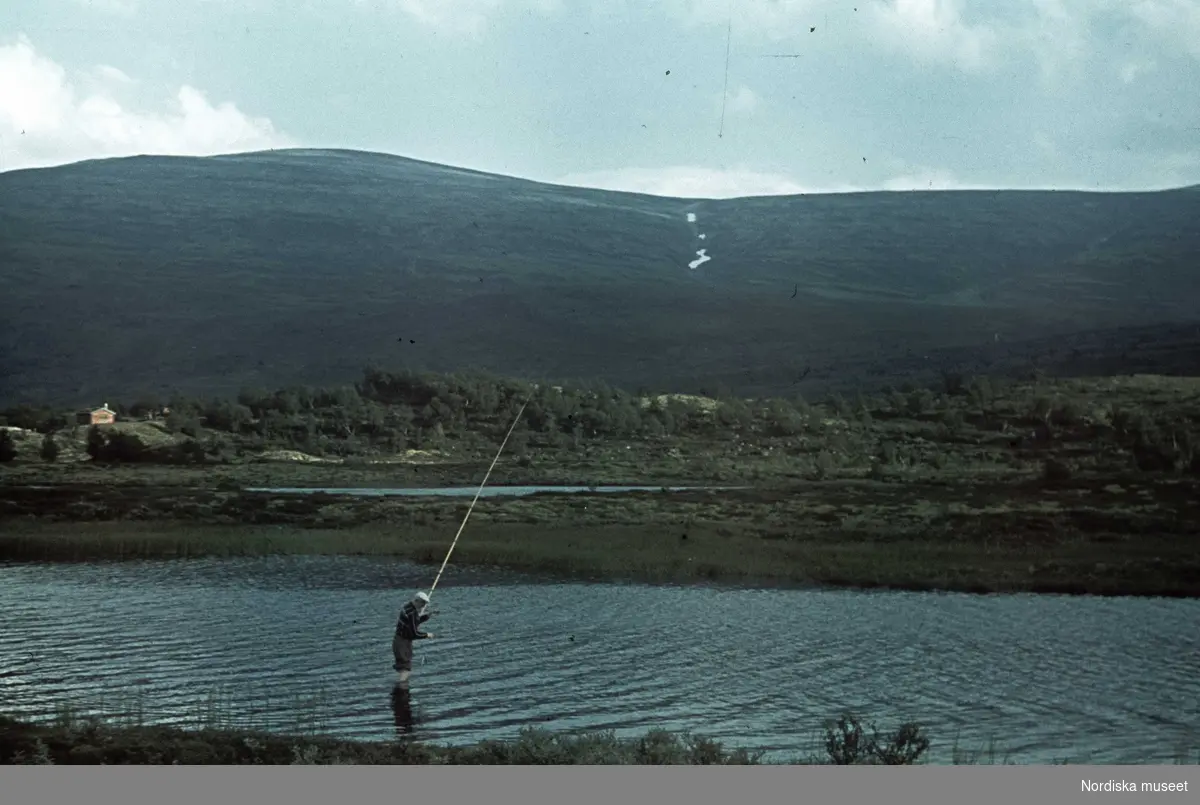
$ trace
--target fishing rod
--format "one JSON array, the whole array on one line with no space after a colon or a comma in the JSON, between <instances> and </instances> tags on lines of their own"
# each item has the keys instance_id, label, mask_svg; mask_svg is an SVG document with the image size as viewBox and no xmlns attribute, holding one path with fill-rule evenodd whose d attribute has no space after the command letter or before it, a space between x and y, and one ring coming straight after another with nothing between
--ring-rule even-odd
<instances>
[{"instance_id":1,"label":"fishing rod","mask_svg":"<svg viewBox=\"0 0 1200 805\"><path fill-rule=\"evenodd\" d=\"M435 588L464 529L468 519L485 486L490 475L501 455L522 414L528 403L527 399L521 406L484 477L464 518L428 593L431 598Z\"/></svg>"}]
</instances>

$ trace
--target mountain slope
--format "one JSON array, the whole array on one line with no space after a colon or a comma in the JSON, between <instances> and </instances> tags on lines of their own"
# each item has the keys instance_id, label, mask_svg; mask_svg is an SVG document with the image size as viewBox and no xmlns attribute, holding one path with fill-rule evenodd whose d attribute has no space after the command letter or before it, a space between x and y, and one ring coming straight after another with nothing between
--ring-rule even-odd
<instances>
[{"instance_id":1,"label":"mountain slope","mask_svg":"<svg viewBox=\"0 0 1200 805\"><path fill-rule=\"evenodd\" d=\"M1199 319L1200 194L1187 190L1129 194L1033 192L876 193L699 201L561 187L371 153L294 150L209 158L128 158L0 174L0 277L6 313L0 320L0 399L43 397L84 402L104 396L170 388L229 393L242 386L353 380L365 363L438 369L477 367L508 373L561 377L602 376L622 384L697 388L720 383L750 393L791 387L803 369L813 370L806 382L875 374L907 355L968 348L989 356L1003 343L1066 332ZM687 267L701 248L712 258L694 270Z\"/></svg>"}]
</instances>

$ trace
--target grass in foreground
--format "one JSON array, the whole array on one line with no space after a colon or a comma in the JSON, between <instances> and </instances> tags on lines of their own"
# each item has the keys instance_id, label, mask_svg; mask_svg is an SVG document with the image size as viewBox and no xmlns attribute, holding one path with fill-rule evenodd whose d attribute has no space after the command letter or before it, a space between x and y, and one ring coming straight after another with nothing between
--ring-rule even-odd
<instances>
[{"instance_id":1,"label":"grass in foreground","mask_svg":"<svg viewBox=\"0 0 1200 805\"><path fill-rule=\"evenodd\" d=\"M97 719L62 718L42 725L0 716L0 764L156 764L212 765L248 764L575 765L752 765L761 763L761 755L741 749L727 749L720 743L704 737L653 730L638 739L619 739L607 732L561 735L538 729L524 729L514 741L485 741L469 747L451 747L407 741L361 742L306 736L290 736L224 729L185 730L171 727L138 725L114 726ZM825 758L796 759L795 763L912 765L921 762L931 743L917 724L906 723L889 735L849 714L826 726Z\"/></svg>"}]
</instances>

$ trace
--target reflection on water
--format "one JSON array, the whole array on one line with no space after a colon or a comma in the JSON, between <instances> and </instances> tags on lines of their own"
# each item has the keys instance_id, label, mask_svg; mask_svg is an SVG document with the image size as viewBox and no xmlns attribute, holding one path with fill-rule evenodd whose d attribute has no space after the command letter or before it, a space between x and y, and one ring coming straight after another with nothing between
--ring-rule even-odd
<instances>
[{"instance_id":1,"label":"reflection on water","mask_svg":"<svg viewBox=\"0 0 1200 805\"><path fill-rule=\"evenodd\" d=\"M411 690L399 684L395 684L392 689L390 698L395 727L396 739L403 740L412 736L414 722L411 699Z\"/></svg>"},{"instance_id":2,"label":"reflection on water","mask_svg":"<svg viewBox=\"0 0 1200 805\"><path fill-rule=\"evenodd\" d=\"M434 639L416 643L411 694L395 691L390 642L397 610L412 591L431 583L431 569L375 559L290 557L280 558L62 565L0 564L0 708L46 714L65 701L96 710L133 709L146 719L183 724L223 722L284 731L324 731L347 738L393 739L396 735L453 744L512 737L526 724L561 730L607 729L634 736L653 726L704 733L731 745L765 750L776 760L815 750L822 720L849 708L889 726L910 717L926 724L943 761L954 745L973 750L993 742L1017 761L1170 762L1183 742L1200 748L1200 601L660 587L550 583L512 575L448 567L435 596Z\"/></svg>"}]
</instances>

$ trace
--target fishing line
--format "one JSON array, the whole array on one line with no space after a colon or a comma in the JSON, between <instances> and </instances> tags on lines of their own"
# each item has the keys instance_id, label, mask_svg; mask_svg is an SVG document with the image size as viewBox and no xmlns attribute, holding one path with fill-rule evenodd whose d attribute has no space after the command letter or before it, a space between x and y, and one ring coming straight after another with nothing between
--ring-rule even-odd
<instances>
[{"instance_id":1,"label":"fishing line","mask_svg":"<svg viewBox=\"0 0 1200 805\"><path fill-rule=\"evenodd\" d=\"M431 598L435 588L464 529L468 519L485 486L490 475L500 457L524 410L528 403L528 399L521 406L508 431L488 470L483 479L450 547L433 583L427 595Z\"/></svg>"},{"instance_id":2,"label":"fishing line","mask_svg":"<svg viewBox=\"0 0 1200 805\"><path fill-rule=\"evenodd\" d=\"M727 24L727 38L725 58L724 77L724 85L718 138L723 138L723 131L728 93L729 64L730 58L732 15L732 3L730 3L730 7Z\"/></svg>"}]
</instances>

